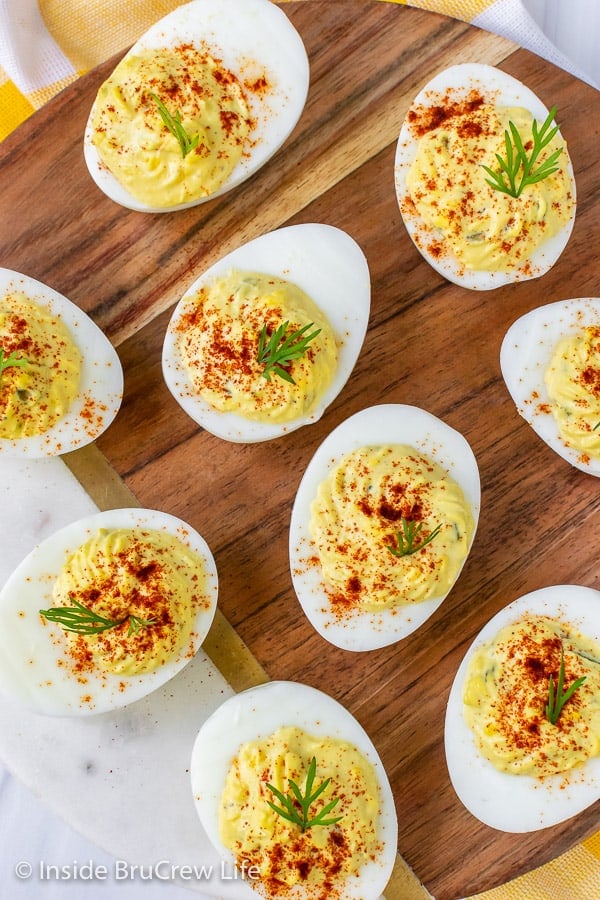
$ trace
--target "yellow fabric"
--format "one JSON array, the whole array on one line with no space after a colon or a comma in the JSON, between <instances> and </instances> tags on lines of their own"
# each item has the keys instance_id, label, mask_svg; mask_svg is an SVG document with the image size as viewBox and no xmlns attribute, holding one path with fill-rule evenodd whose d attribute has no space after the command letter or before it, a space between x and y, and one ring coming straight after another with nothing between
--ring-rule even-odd
<instances>
[{"instance_id":1,"label":"yellow fabric","mask_svg":"<svg viewBox=\"0 0 600 900\"><path fill-rule=\"evenodd\" d=\"M472 896L467 900L598 900L600 896L600 833L545 865L498 888ZM596 848L596 853L590 851L590 844Z\"/></svg>"},{"instance_id":2,"label":"yellow fabric","mask_svg":"<svg viewBox=\"0 0 600 900\"><path fill-rule=\"evenodd\" d=\"M0 69L0 141L6 137L23 121L34 112L34 106L15 86Z\"/></svg>"},{"instance_id":3,"label":"yellow fabric","mask_svg":"<svg viewBox=\"0 0 600 900\"><path fill-rule=\"evenodd\" d=\"M35 110L38 109L70 83L77 79L80 75L84 74L84 70L78 71L78 73L66 78L56 80L47 86L31 92L28 96L28 98Z\"/></svg>"},{"instance_id":4,"label":"yellow fabric","mask_svg":"<svg viewBox=\"0 0 600 900\"><path fill-rule=\"evenodd\" d=\"M64 61L80 75L126 48L154 22L181 4L181 0L62 0L38 0L43 21L56 45L57 59ZM477 900L598 900L600 896L600 831L557 859L503 886L476 896ZM22 122L78 75L64 75L26 93L20 91L0 67L0 140L4 139ZM468 21L499 4L501 0L383 0L389 2L413 6Z\"/></svg>"},{"instance_id":5,"label":"yellow fabric","mask_svg":"<svg viewBox=\"0 0 600 900\"><path fill-rule=\"evenodd\" d=\"M583 845L590 854L600 861L600 830L583 842Z\"/></svg>"},{"instance_id":6,"label":"yellow fabric","mask_svg":"<svg viewBox=\"0 0 600 900\"><path fill-rule=\"evenodd\" d=\"M424 9L433 12L446 15L466 21L472 21L476 16L481 14L485 9L492 6L495 0L389 0L389 2L399 2Z\"/></svg>"},{"instance_id":7,"label":"yellow fabric","mask_svg":"<svg viewBox=\"0 0 600 900\"><path fill-rule=\"evenodd\" d=\"M38 4L47 29L78 71L90 69L132 44L149 26L181 4L181 0L113 0L87 0L83 2L66 2L62 0L38 0Z\"/></svg>"}]
</instances>

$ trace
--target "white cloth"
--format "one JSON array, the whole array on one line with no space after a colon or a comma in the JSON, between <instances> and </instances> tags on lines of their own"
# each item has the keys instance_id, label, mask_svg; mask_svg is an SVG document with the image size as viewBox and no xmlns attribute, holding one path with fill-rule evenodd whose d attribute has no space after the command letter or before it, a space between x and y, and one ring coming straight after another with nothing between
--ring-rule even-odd
<instances>
[{"instance_id":1,"label":"white cloth","mask_svg":"<svg viewBox=\"0 0 600 900\"><path fill-rule=\"evenodd\" d=\"M29 94L77 73L46 29L36 0L0 0L0 65L10 75L11 79L23 93ZM34 53L30 52L32 47L36 48Z\"/></svg>"},{"instance_id":2,"label":"white cloth","mask_svg":"<svg viewBox=\"0 0 600 900\"><path fill-rule=\"evenodd\" d=\"M71 829L68 825L60 820L0 765L0 841L1 845L0 896L14 900L106 900L175 900L202 900L202 896L168 882L135 878L118 880L113 877L88 879L88 871L114 873L115 860L109 855ZM53 870L48 868L48 877L40 877L40 866L68 867L74 872L74 864L84 877L69 881L52 877ZM30 865L33 869L27 878Z\"/></svg>"},{"instance_id":3,"label":"white cloth","mask_svg":"<svg viewBox=\"0 0 600 900\"><path fill-rule=\"evenodd\" d=\"M594 86L600 89L600 0L535 0L522 0L525 8L548 39L567 59L572 60L585 75L584 79Z\"/></svg>"},{"instance_id":4,"label":"white cloth","mask_svg":"<svg viewBox=\"0 0 600 900\"><path fill-rule=\"evenodd\" d=\"M597 51L600 44L600 0L497 0L494 4L472 20L472 24L505 37L572 74L596 88L600 88L600 56Z\"/></svg>"},{"instance_id":5,"label":"white cloth","mask_svg":"<svg viewBox=\"0 0 600 900\"><path fill-rule=\"evenodd\" d=\"M494 4L472 20L472 24L511 40L596 88L600 87L600 70L597 52L600 21L600 0L508 0L497 0ZM583 7L587 7L588 17L583 15Z\"/></svg>"}]
</instances>

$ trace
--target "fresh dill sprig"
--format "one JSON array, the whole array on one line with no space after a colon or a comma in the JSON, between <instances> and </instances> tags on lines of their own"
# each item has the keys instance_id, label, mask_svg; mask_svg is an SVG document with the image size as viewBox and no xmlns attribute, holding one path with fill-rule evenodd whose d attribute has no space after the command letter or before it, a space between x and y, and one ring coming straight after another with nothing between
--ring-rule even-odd
<instances>
[{"instance_id":1,"label":"fresh dill sprig","mask_svg":"<svg viewBox=\"0 0 600 900\"><path fill-rule=\"evenodd\" d=\"M277 788L268 782L266 786L280 802L281 806L267 800L268 805L278 814L288 821L299 826L302 832L316 825L326 826L336 824L343 816L326 818L339 801L338 797L328 803L314 816L309 816L309 809L313 802L323 793L330 783L330 778L325 779L313 792L313 785L316 773L316 758L313 757L309 766L306 779L304 795L292 779L287 780L292 793L284 794Z\"/></svg>"},{"instance_id":2,"label":"fresh dill sprig","mask_svg":"<svg viewBox=\"0 0 600 900\"><path fill-rule=\"evenodd\" d=\"M586 680L585 676L578 678L563 693L564 679L565 674L564 667L564 650L561 645L561 659L558 676L558 680L555 688L554 680L552 675L550 675L548 691L548 700L546 704L545 711L546 716L553 726L557 724L559 717L564 706L573 695L583 684Z\"/></svg>"},{"instance_id":3,"label":"fresh dill sprig","mask_svg":"<svg viewBox=\"0 0 600 900\"><path fill-rule=\"evenodd\" d=\"M156 619L146 619L133 615L128 615L120 619L111 619L104 617L83 605L73 598L70 598L73 605L69 607L56 607L45 610L39 610L40 614L49 621L57 622L64 630L82 634L97 634L110 629L115 628L127 622L129 623L128 635L137 634L141 628L153 625Z\"/></svg>"},{"instance_id":4,"label":"fresh dill sprig","mask_svg":"<svg viewBox=\"0 0 600 900\"><path fill-rule=\"evenodd\" d=\"M388 546L389 552L398 557L410 555L420 550L433 540L439 533L442 527L442 524L437 525L429 535L419 543L415 543L422 529L424 523L407 520L403 516L401 520L402 527L402 531L396 531L397 547Z\"/></svg>"},{"instance_id":5,"label":"fresh dill sprig","mask_svg":"<svg viewBox=\"0 0 600 900\"><path fill-rule=\"evenodd\" d=\"M159 113L163 122L167 128L174 136L178 140L183 158L191 151L198 146L199 138L199 133L192 137L190 137L184 128L181 119L180 113L178 110L174 116L170 113L156 94L149 92L157 105Z\"/></svg>"},{"instance_id":6,"label":"fresh dill sprig","mask_svg":"<svg viewBox=\"0 0 600 900\"><path fill-rule=\"evenodd\" d=\"M285 321L269 337L266 323L262 328L259 338L257 356L258 362L265 367L261 374L269 382L271 378L271 374L275 374L292 384L296 384L286 367L294 360L301 358L307 351L309 343L320 333L321 329L317 329L309 334L305 333L314 326L313 321L285 336L289 326L289 321Z\"/></svg>"},{"instance_id":7,"label":"fresh dill sprig","mask_svg":"<svg viewBox=\"0 0 600 900\"><path fill-rule=\"evenodd\" d=\"M504 159L500 154L495 154L500 169L498 173L486 165L482 166L490 177L486 180L492 187L517 199L525 187L537 183L557 171L559 167L557 161L562 152L562 147L556 150L536 168L534 167L541 152L553 139L558 131L558 125L551 126L556 114L556 107L552 107L545 121L539 129L535 118L532 124L533 147L531 153L527 152L521 136L515 124L509 120L509 129L504 132L506 156Z\"/></svg>"}]
</instances>

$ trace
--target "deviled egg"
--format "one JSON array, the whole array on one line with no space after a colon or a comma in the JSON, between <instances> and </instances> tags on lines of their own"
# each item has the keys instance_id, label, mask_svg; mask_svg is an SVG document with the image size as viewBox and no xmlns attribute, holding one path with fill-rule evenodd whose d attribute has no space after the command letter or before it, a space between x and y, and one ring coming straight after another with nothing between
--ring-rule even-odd
<instances>
[{"instance_id":1,"label":"deviled egg","mask_svg":"<svg viewBox=\"0 0 600 900\"><path fill-rule=\"evenodd\" d=\"M438 418L419 408L391 403L365 409L343 422L325 439L312 458L299 485L291 516L289 543L291 576L297 597L309 621L322 637L345 650L362 651L386 646L410 634L435 612L456 582L470 550L477 526L480 506L480 482L476 460L465 438Z\"/></svg>"},{"instance_id":2,"label":"deviled egg","mask_svg":"<svg viewBox=\"0 0 600 900\"><path fill-rule=\"evenodd\" d=\"M156 510L127 508L100 512L71 523L37 545L17 567L0 592L0 690L39 714L74 716L98 713L127 705L158 688L180 671L197 651L209 630L216 608L218 581L214 559L204 539L182 520Z\"/></svg>"},{"instance_id":3,"label":"deviled egg","mask_svg":"<svg viewBox=\"0 0 600 900\"><path fill-rule=\"evenodd\" d=\"M41 282L12 270L0 268L0 453L12 456L41 457L64 454L93 441L109 426L120 408L123 389L123 372L117 353L100 328L78 307L61 294Z\"/></svg>"},{"instance_id":4,"label":"deviled egg","mask_svg":"<svg viewBox=\"0 0 600 900\"><path fill-rule=\"evenodd\" d=\"M600 592L580 585L557 585L530 592L502 609L483 628L466 653L453 682L448 701L445 725L445 750L450 779L461 802L478 820L501 831L520 833L545 828L572 817L600 798L600 701Z\"/></svg>"},{"instance_id":5,"label":"deviled egg","mask_svg":"<svg viewBox=\"0 0 600 900\"><path fill-rule=\"evenodd\" d=\"M362 348L370 311L370 277L365 255L353 239L341 230L324 224L304 224L281 228L250 241L215 263L190 286L175 308L165 336L162 361L164 377L169 390L192 419L214 435L234 442L249 443L273 439L318 420L344 387Z\"/></svg>"},{"instance_id":6,"label":"deviled egg","mask_svg":"<svg viewBox=\"0 0 600 900\"><path fill-rule=\"evenodd\" d=\"M395 157L395 186L401 214L411 239L428 263L448 280L466 288L485 290L543 275L559 258L572 232L576 206L575 180L567 148L556 123L556 109L549 110L532 91L513 77L492 66L470 63L455 65L439 73L418 93L408 112L400 132Z\"/></svg>"},{"instance_id":7,"label":"deviled egg","mask_svg":"<svg viewBox=\"0 0 600 900\"><path fill-rule=\"evenodd\" d=\"M85 130L84 153L89 172L100 189L115 202L134 210L154 213L188 208L230 190L255 173L281 146L295 126L305 105L309 82L309 65L303 42L283 10L269 0L193 0L178 7L152 26L130 49L98 91Z\"/></svg>"},{"instance_id":8,"label":"deviled egg","mask_svg":"<svg viewBox=\"0 0 600 900\"><path fill-rule=\"evenodd\" d=\"M532 310L515 321L506 333L501 346L500 361L503 378L520 414L552 449L573 466L591 475L600 476L600 298L577 298L554 302Z\"/></svg>"},{"instance_id":9,"label":"deviled egg","mask_svg":"<svg viewBox=\"0 0 600 900\"><path fill-rule=\"evenodd\" d=\"M304 900L327 898L374 900L380 896L391 876L397 853L397 820L390 785L377 751L363 728L342 705L321 691L295 682L275 681L243 692L224 702L201 726L193 748L191 763L191 785L198 815L207 835L236 876L263 898L292 897ZM293 799L297 790L304 799L302 806Z\"/></svg>"}]
</instances>

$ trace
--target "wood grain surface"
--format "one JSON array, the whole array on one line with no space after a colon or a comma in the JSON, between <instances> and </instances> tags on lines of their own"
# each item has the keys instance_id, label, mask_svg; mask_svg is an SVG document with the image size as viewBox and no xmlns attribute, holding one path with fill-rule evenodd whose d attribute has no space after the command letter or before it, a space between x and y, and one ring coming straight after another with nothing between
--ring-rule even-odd
<instances>
[{"instance_id":1,"label":"wood grain surface","mask_svg":"<svg viewBox=\"0 0 600 900\"><path fill-rule=\"evenodd\" d=\"M520 315L541 304L568 297L598 295L600 274L600 156L599 151L600 93L509 42L455 20L378 0L307 0L282 6L304 39L311 63L311 84L305 112L283 149L258 174L232 193L187 211L154 216L126 211L104 197L89 178L82 156L83 129L95 92L114 64L114 59L71 85L0 145L0 264L40 279L86 309L117 346L126 377L122 410L96 447L138 503L183 517L205 537L215 555L220 577L220 611L270 678L294 679L329 691L359 719L378 748L393 786L399 814L399 852L437 900L452 900L492 887L551 859L597 828L598 804L565 824L528 835L503 834L484 826L462 807L451 786L444 760L443 725L447 695L460 660L478 630L502 607L527 591L559 582L598 586L598 481L573 468L549 450L518 415L500 377L499 348L506 329ZM464 434L477 456L482 482L482 515L473 549L459 580L444 604L420 630L392 647L357 655L332 647L316 634L302 613L291 584L287 548L289 518L297 484L315 449L334 427L361 408L385 401L422 406ZM372 310L364 347L350 381L319 423L267 444L231 445L199 429L178 406L163 384L160 361L163 336L172 308L191 281L223 254L269 229L302 222L324 222L345 229L366 252L372 279ZM577 219L568 248L550 273L538 280L483 293L470 292L445 282L421 259L404 230L394 194L393 167L396 137L413 94L438 70L465 60L492 63L527 83L548 106L556 104L575 168L578 193Z\"/></svg>"}]
</instances>

